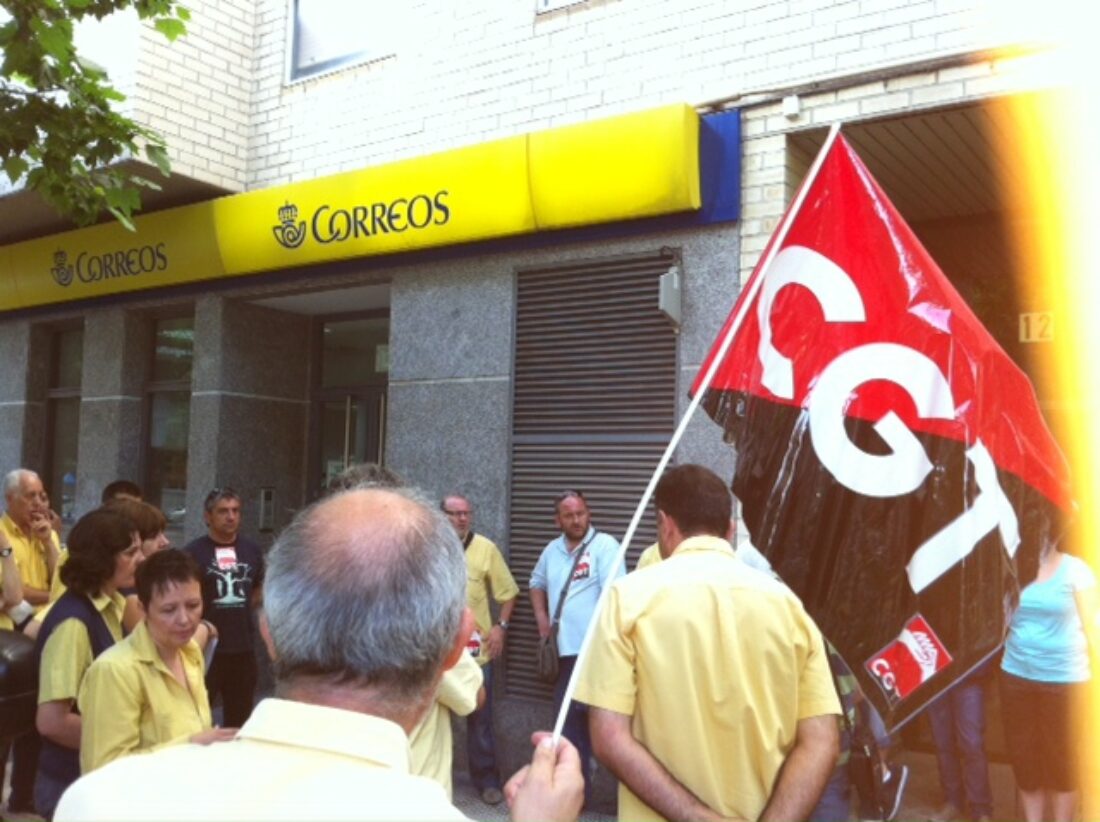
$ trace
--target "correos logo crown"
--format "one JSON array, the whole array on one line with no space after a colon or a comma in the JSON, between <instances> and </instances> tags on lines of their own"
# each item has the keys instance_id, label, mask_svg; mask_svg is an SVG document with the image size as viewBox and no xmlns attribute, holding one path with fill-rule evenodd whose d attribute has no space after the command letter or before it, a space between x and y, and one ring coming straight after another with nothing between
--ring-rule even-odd
<instances>
[{"instance_id":1,"label":"correos logo crown","mask_svg":"<svg viewBox=\"0 0 1100 822\"><path fill-rule=\"evenodd\" d=\"M276 239L280 244L289 249L296 248L301 245L305 238L305 222L296 222L298 217L298 207L288 202L278 210L279 224L273 227L273 232Z\"/></svg>"},{"instance_id":2,"label":"correos logo crown","mask_svg":"<svg viewBox=\"0 0 1100 822\"><path fill-rule=\"evenodd\" d=\"M54 253L54 265L51 269L51 274L56 283L64 287L70 285L73 279L74 273L73 266L67 264L67 253L63 250L59 250Z\"/></svg>"}]
</instances>

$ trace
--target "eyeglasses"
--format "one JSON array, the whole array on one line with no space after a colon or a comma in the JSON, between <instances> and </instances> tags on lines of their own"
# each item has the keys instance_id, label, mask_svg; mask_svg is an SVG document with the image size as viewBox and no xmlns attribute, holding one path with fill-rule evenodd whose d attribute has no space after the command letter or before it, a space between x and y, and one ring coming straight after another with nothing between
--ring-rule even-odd
<instances>
[{"instance_id":1,"label":"eyeglasses","mask_svg":"<svg viewBox=\"0 0 1100 822\"><path fill-rule=\"evenodd\" d=\"M446 515L450 516L461 517L469 517L472 512L468 510L450 510L444 508L443 511Z\"/></svg>"},{"instance_id":2,"label":"eyeglasses","mask_svg":"<svg viewBox=\"0 0 1100 822\"><path fill-rule=\"evenodd\" d=\"M586 501L585 495L581 491L573 489L566 489L559 493L555 498L554 503L556 505L569 498L577 498L583 501Z\"/></svg>"}]
</instances>

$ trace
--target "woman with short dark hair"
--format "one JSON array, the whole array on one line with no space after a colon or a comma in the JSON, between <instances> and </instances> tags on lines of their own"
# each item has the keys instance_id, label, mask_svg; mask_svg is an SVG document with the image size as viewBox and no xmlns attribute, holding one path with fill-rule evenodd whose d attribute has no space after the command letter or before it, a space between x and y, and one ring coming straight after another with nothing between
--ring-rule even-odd
<instances>
[{"instance_id":1,"label":"woman with short dark hair","mask_svg":"<svg viewBox=\"0 0 1100 822\"><path fill-rule=\"evenodd\" d=\"M175 548L156 552L141 565L136 574L137 595L146 615L129 636L96 659L88 670L80 692L79 705L84 721L80 752L81 770L85 774L118 758L182 742L205 744L233 738L237 729L213 728L204 679L203 653L193 639L202 618L201 570L189 554Z\"/></svg>"},{"instance_id":2,"label":"woman with short dark hair","mask_svg":"<svg viewBox=\"0 0 1100 822\"><path fill-rule=\"evenodd\" d=\"M92 660L123 637L122 619L126 601L118 589L134 585L134 572L143 559L140 536L133 523L119 511L99 509L86 514L74 526L68 537L69 558L60 572L67 589L50 608L35 642L39 661L39 689L36 725L43 738L34 800L39 812L50 820L62 793L80 774L79 757L82 717L74 709L81 682Z\"/></svg>"}]
</instances>

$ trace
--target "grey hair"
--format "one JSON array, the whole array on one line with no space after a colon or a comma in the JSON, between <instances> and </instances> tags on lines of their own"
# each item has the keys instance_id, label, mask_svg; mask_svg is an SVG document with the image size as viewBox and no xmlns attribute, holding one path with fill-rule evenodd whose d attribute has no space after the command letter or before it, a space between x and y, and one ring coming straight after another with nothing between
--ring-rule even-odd
<instances>
[{"instance_id":1,"label":"grey hair","mask_svg":"<svg viewBox=\"0 0 1100 822\"><path fill-rule=\"evenodd\" d=\"M5 475L3 483L3 490L5 498L9 498L20 490L22 483L25 478L41 479L36 472L23 468L18 468L11 471Z\"/></svg>"},{"instance_id":2,"label":"grey hair","mask_svg":"<svg viewBox=\"0 0 1100 822\"><path fill-rule=\"evenodd\" d=\"M462 549L452 525L414 488L370 488L342 491L303 510L271 547L264 587L264 606L275 651L275 678L282 684L299 677L316 677L336 685L370 686L389 699L419 698L431 684L454 644L465 604L466 572ZM359 504L366 504L371 495L385 503L383 495L400 497L378 514L367 517L347 516Z\"/></svg>"},{"instance_id":3,"label":"grey hair","mask_svg":"<svg viewBox=\"0 0 1100 822\"><path fill-rule=\"evenodd\" d=\"M354 489L371 487L394 488L406 487L407 483L398 473L389 468L378 463L369 462L350 465L328 481L325 491L329 495L342 491Z\"/></svg>"}]
</instances>

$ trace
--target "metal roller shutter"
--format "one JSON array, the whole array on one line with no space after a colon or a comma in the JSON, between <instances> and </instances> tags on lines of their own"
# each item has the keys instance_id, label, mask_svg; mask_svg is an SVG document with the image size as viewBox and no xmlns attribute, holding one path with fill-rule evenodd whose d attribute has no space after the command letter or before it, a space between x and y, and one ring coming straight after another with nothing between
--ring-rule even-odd
<instances>
[{"instance_id":1,"label":"metal roller shutter","mask_svg":"<svg viewBox=\"0 0 1100 822\"><path fill-rule=\"evenodd\" d=\"M532 668L538 634L526 590L530 574L545 544L558 534L553 522L553 498L564 489L581 489L589 502L595 527L621 539L648 480L672 434L675 425L676 335L670 323L658 310L658 280L674 260L664 253L606 259L517 273L517 285L511 481L510 566L522 590L507 648L506 694L550 701L553 689L537 681ZM633 539L627 566L631 569L639 553L656 539L653 515L648 511Z\"/></svg>"}]
</instances>

